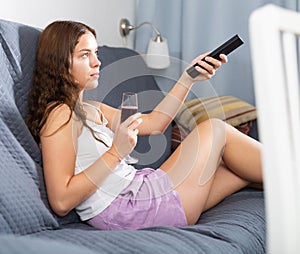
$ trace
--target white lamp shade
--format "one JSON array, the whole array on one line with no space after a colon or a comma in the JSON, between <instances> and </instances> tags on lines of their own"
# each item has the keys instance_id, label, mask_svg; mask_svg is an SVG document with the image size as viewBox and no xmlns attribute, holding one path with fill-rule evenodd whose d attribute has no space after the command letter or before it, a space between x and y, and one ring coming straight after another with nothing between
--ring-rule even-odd
<instances>
[{"instance_id":1,"label":"white lamp shade","mask_svg":"<svg viewBox=\"0 0 300 254\"><path fill-rule=\"evenodd\" d=\"M163 38L163 40L158 42L159 41L155 41L155 38L151 38L149 42L146 58L146 62L149 68L158 69L162 69L167 68L170 64L169 51L167 41L167 39Z\"/></svg>"}]
</instances>

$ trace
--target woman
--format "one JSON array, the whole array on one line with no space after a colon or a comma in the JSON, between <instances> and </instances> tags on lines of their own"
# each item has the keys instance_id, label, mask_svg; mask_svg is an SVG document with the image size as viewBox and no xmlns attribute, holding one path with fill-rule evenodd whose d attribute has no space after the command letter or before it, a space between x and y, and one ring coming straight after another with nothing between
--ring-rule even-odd
<instances>
[{"instance_id":1,"label":"woman","mask_svg":"<svg viewBox=\"0 0 300 254\"><path fill-rule=\"evenodd\" d=\"M214 206L229 195L250 184L262 182L262 174L260 153L261 145L256 141L241 133L234 128L217 119L211 119L197 126L170 157L156 170L148 168L137 170L124 162L123 158L132 152L137 142L137 136L163 132L175 116L195 81L210 79L221 65L227 61L226 55L221 55L221 62L206 56L207 63L200 60L206 55L201 55L194 60L192 64L197 62L204 68L196 67L200 75L193 80L185 71L169 93L150 114L137 113L120 124L120 110L96 101L83 102L82 97L84 90L96 88L98 84L99 71L101 63L98 59L98 47L94 30L82 23L67 21L56 21L47 26L40 36L37 49L36 68L29 103L27 123L31 132L41 147L45 180L50 205L56 214L64 216L74 207L82 220L97 228L104 229L133 229L160 225L181 226L195 224L202 212Z\"/></svg>"}]
</instances>

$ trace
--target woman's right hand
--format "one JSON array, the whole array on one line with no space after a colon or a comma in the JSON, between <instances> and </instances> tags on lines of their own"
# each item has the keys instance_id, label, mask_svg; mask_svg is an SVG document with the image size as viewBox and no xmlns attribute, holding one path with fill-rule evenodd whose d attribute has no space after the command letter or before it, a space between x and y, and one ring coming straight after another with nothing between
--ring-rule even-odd
<instances>
[{"instance_id":1,"label":"woman's right hand","mask_svg":"<svg viewBox=\"0 0 300 254\"><path fill-rule=\"evenodd\" d=\"M113 141L112 147L121 159L122 158L123 158L132 152L135 147L137 143L137 136L139 132L138 127L142 122L141 113L136 113L130 117L120 124L115 133Z\"/></svg>"},{"instance_id":2,"label":"woman's right hand","mask_svg":"<svg viewBox=\"0 0 300 254\"><path fill-rule=\"evenodd\" d=\"M220 54L220 60L215 59L207 56L210 52L207 52L207 53L200 55L193 60L190 65L191 66L197 63L198 63L199 66L194 67L199 73L199 75L194 78L192 78L188 75L187 75L185 70L184 74L187 76L193 81L201 81L205 80L210 79L214 76L216 72L221 66L223 64L228 62L228 59L226 55L222 54ZM205 58L205 61L201 60Z\"/></svg>"}]
</instances>

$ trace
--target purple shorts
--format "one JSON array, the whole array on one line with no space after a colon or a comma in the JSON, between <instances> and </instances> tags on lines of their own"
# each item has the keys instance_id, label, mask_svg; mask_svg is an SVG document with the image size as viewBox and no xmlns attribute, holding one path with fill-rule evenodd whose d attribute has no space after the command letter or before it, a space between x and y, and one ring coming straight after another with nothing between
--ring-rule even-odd
<instances>
[{"instance_id":1,"label":"purple shorts","mask_svg":"<svg viewBox=\"0 0 300 254\"><path fill-rule=\"evenodd\" d=\"M137 170L135 177L129 186L122 191L109 207L93 218L87 221L88 224L96 228L106 230L136 229L157 226L174 226L178 227L187 225L186 217L177 192L172 189L173 185L168 175L160 169L155 170L150 168L145 168L141 170Z\"/></svg>"}]
</instances>

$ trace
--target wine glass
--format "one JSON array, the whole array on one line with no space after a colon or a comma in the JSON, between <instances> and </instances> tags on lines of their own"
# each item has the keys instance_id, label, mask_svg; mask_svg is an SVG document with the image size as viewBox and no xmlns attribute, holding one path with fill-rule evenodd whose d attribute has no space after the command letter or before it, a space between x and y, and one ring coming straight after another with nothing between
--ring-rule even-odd
<instances>
[{"instance_id":1,"label":"wine glass","mask_svg":"<svg viewBox=\"0 0 300 254\"><path fill-rule=\"evenodd\" d=\"M138 102L137 93L131 92L124 92L122 97L121 112L121 122L123 122L129 117L134 114L138 112ZM138 162L138 159L133 157L129 155L128 155L123 159L129 164L134 164Z\"/></svg>"}]
</instances>

